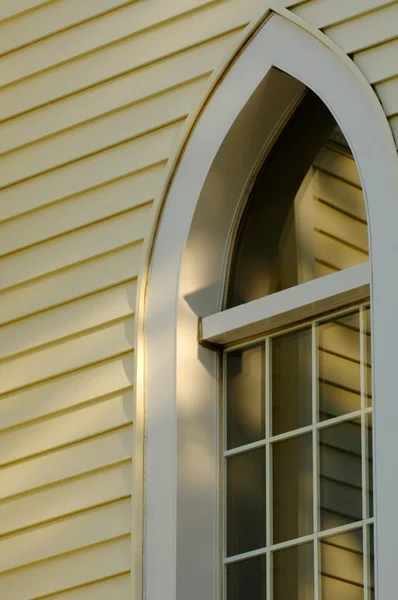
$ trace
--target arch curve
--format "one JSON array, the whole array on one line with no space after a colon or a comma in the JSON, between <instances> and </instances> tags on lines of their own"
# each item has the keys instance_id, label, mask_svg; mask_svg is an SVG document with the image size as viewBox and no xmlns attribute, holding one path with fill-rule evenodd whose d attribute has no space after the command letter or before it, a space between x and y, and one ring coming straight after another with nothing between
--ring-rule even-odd
<instances>
[{"instance_id":1,"label":"arch curve","mask_svg":"<svg viewBox=\"0 0 398 600\"><path fill-rule=\"evenodd\" d=\"M379 598L389 598L395 585L394 560L395 534L391 531L398 502L398 488L389 474L395 467L395 422L398 418L398 405L392 401L395 377L394 350L398 332L395 316L394 298L398 289L393 277L395 258L398 254L398 237L395 230L398 222L398 159L388 123L373 91L356 68L316 37L279 15L272 15L231 67L210 99L197 122L175 172L159 224L152 256L145 317L146 479L146 598L152 600L161 597L168 600L217 598L218 529L217 522L217 390L215 354L197 345L197 320L220 309L225 252L234 216L238 209L242 193L278 127L301 92L302 86L287 89L277 81L280 71L289 74L320 96L336 119L351 146L360 173L367 206L371 256L374 345L374 381L377 406L375 427L377 471L376 482ZM269 118L259 124L259 115L265 111ZM277 103L271 94L278 89Z\"/></svg>"}]
</instances>

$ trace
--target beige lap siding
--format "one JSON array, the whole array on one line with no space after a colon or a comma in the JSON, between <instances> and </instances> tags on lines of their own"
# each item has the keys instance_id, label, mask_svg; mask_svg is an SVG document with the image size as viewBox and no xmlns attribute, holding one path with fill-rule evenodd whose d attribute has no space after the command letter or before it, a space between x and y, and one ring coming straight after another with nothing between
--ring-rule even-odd
<instances>
[{"instance_id":1,"label":"beige lap siding","mask_svg":"<svg viewBox=\"0 0 398 600\"><path fill-rule=\"evenodd\" d=\"M153 220L152 203L162 188L168 159L174 154L186 117L202 100L209 74L223 63L244 28L264 7L262 0L4 0L0 4L0 276L0 512L0 593L5 599L124 600L133 598L131 547L132 512L134 357L136 285L142 259L142 245ZM397 104L398 41L394 41L394 3L369 0L310 0L294 5L293 10L321 28L350 53L377 90L394 127ZM348 162L338 168L351 170Z\"/></svg>"},{"instance_id":2,"label":"beige lap siding","mask_svg":"<svg viewBox=\"0 0 398 600\"><path fill-rule=\"evenodd\" d=\"M261 0L42 0L3 0L0 5L0 274L0 596L12 600L51 598L62 600L131 600L135 586L132 570L133 437L135 308L138 275L142 258L142 246L153 219L152 204L163 185L167 161L174 153L186 116L202 101L208 77L225 59L244 28L262 8Z\"/></svg>"}]
</instances>

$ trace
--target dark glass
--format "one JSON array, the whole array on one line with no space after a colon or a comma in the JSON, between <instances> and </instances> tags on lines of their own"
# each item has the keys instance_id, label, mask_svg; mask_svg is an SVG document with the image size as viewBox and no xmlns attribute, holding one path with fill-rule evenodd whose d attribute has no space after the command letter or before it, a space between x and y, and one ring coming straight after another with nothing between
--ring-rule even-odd
<instances>
[{"instance_id":1,"label":"dark glass","mask_svg":"<svg viewBox=\"0 0 398 600\"><path fill-rule=\"evenodd\" d=\"M367 433L368 455L368 503L369 517L373 517L373 501L374 503L373 494L373 444L372 421L372 415L367 415Z\"/></svg>"},{"instance_id":2,"label":"dark glass","mask_svg":"<svg viewBox=\"0 0 398 600\"><path fill-rule=\"evenodd\" d=\"M374 533L374 529L373 525L368 527L369 543L369 587L370 595L369 593L370 600L375 600L375 567L374 554L375 550Z\"/></svg>"},{"instance_id":3,"label":"dark glass","mask_svg":"<svg viewBox=\"0 0 398 600\"><path fill-rule=\"evenodd\" d=\"M316 156L336 124L329 110L316 94L308 90L304 98L280 134L260 171L241 220L234 249L227 301L227 307L235 306L298 284L298 268L296 218L294 200L301 185Z\"/></svg>"},{"instance_id":4,"label":"dark glass","mask_svg":"<svg viewBox=\"0 0 398 600\"><path fill-rule=\"evenodd\" d=\"M366 363L367 374L366 383L367 387L366 391L367 399L367 405L370 406L372 405L372 349L371 326L371 313L370 306L364 310L365 332Z\"/></svg>"},{"instance_id":5,"label":"dark glass","mask_svg":"<svg viewBox=\"0 0 398 600\"><path fill-rule=\"evenodd\" d=\"M312 463L312 434L306 434L272 444L273 464L273 543L277 543L309 534L313 532L313 486Z\"/></svg>"},{"instance_id":6,"label":"dark glass","mask_svg":"<svg viewBox=\"0 0 398 600\"><path fill-rule=\"evenodd\" d=\"M227 565L227 600L266 600L266 559L264 555L250 559Z\"/></svg>"},{"instance_id":7,"label":"dark glass","mask_svg":"<svg viewBox=\"0 0 398 600\"><path fill-rule=\"evenodd\" d=\"M319 430L320 482L321 529L325 530L357 521L362 519L362 475L361 452L361 428L360 421L351 421Z\"/></svg>"},{"instance_id":8,"label":"dark glass","mask_svg":"<svg viewBox=\"0 0 398 600\"><path fill-rule=\"evenodd\" d=\"M361 408L360 365L360 335L359 310L348 315L337 317L332 320L319 324L318 329L319 392L319 419L323 420L352 412Z\"/></svg>"},{"instance_id":9,"label":"dark glass","mask_svg":"<svg viewBox=\"0 0 398 600\"><path fill-rule=\"evenodd\" d=\"M265 486L265 449L261 448L227 458L227 552L229 556L264 547L266 543L266 512L265 499L266 495Z\"/></svg>"},{"instance_id":10,"label":"dark glass","mask_svg":"<svg viewBox=\"0 0 398 600\"><path fill-rule=\"evenodd\" d=\"M233 351L227 354L227 449L244 445L265 438L265 405L264 392L265 388L264 379L264 372L265 358L264 343L243 349Z\"/></svg>"},{"instance_id":11,"label":"dark glass","mask_svg":"<svg viewBox=\"0 0 398 600\"><path fill-rule=\"evenodd\" d=\"M276 435L311 424L312 420L312 372L311 349L311 328L305 328L272 338L272 434Z\"/></svg>"},{"instance_id":12,"label":"dark glass","mask_svg":"<svg viewBox=\"0 0 398 600\"><path fill-rule=\"evenodd\" d=\"M314 596L314 550L312 542L273 552L273 600L313 600Z\"/></svg>"},{"instance_id":13,"label":"dark glass","mask_svg":"<svg viewBox=\"0 0 398 600\"><path fill-rule=\"evenodd\" d=\"M363 558L362 529L358 529L341 535L333 536L323 539L321 543L321 578L322 600L363 600L364 596L363 573Z\"/></svg>"}]
</instances>

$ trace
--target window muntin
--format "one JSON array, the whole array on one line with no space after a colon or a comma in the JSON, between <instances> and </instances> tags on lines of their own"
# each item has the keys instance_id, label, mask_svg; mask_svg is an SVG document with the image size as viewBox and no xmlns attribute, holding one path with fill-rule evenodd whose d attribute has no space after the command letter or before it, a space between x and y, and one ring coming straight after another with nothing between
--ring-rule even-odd
<instances>
[{"instance_id":1,"label":"window muntin","mask_svg":"<svg viewBox=\"0 0 398 600\"><path fill-rule=\"evenodd\" d=\"M269 335L258 341L226 350L223 358L224 378L223 430L224 434L224 567L226 600L266 600L293 598L303 600L340 598L370 600L373 594L372 428L372 410L369 389L369 305L364 304L312 321L310 326L306 325ZM255 402L263 401L263 412L255 405L262 426L256 430L256 437L265 424L262 439L242 438L228 439L230 413L239 400L229 403L228 390L241 390L240 415L247 409L249 423L253 418L250 391L250 378L263 386L263 394L257 392ZM252 361L250 371L236 368L239 354L244 358L253 348L262 361ZM273 362L275 347L279 362L283 362L287 380L281 390L280 376ZM319 392L326 384L330 386L326 411ZM284 423L283 410L288 404L293 408L294 418ZM325 356L333 357L327 369L320 370L320 361L326 362ZM246 378L246 386L235 385L231 380ZM308 423L308 403L301 399L310 395L310 423ZM230 372L229 354L234 356L234 366ZM355 399L347 402L347 392Z\"/></svg>"},{"instance_id":2,"label":"window muntin","mask_svg":"<svg viewBox=\"0 0 398 600\"><path fill-rule=\"evenodd\" d=\"M303 99L279 135L260 169L240 220L233 251L227 293L226 308L233 307L363 262L368 261L368 236L365 204L358 171L354 160L344 137L332 115L316 94L308 89Z\"/></svg>"}]
</instances>

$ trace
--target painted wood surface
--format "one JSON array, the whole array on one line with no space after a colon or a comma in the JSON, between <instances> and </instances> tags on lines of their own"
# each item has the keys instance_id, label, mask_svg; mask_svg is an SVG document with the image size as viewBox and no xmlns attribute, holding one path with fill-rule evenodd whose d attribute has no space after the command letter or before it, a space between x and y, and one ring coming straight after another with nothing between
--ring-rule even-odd
<instances>
[{"instance_id":1,"label":"painted wood surface","mask_svg":"<svg viewBox=\"0 0 398 600\"><path fill-rule=\"evenodd\" d=\"M137 277L143 257L142 248L153 219L152 204L163 186L167 161L173 156L186 118L203 100L209 75L224 62L244 28L259 14L265 3L259 0L5 0L0 5L0 160L0 297L0 402L1 544L0 589L5 597L20 600L48 597L63 600L107 599L124 600L132 597L131 559L132 429L134 425L134 320ZM285 6L323 31L350 54L379 94L398 141L398 3L374 0L309 0ZM349 163L332 161L340 179L353 182Z\"/></svg>"}]
</instances>

